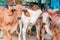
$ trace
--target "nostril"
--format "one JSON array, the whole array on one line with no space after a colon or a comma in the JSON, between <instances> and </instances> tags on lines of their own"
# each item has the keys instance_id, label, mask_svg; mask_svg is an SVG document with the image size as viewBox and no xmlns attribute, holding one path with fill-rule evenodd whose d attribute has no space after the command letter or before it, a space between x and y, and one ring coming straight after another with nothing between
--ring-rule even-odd
<instances>
[{"instance_id":1,"label":"nostril","mask_svg":"<svg viewBox=\"0 0 60 40\"><path fill-rule=\"evenodd\" d=\"M22 18L20 16L16 18L19 20Z\"/></svg>"}]
</instances>

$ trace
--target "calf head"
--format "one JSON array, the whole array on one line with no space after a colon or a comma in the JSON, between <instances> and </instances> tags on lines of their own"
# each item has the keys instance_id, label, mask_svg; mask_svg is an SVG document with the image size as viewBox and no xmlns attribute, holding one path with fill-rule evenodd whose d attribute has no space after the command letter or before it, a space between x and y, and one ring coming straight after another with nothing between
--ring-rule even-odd
<instances>
[{"instance_id":1,"label":"calf head","mask_svg":"<svg viewBox=\"0 0 60 40\"><path fill-rule=\"evenodd\" d=\"M15 15L19 21L21 19L22 13L19 13L18 10L14 9L12 10L10 11L12 11L12 15Z\"/></svg>"}]
</instances>

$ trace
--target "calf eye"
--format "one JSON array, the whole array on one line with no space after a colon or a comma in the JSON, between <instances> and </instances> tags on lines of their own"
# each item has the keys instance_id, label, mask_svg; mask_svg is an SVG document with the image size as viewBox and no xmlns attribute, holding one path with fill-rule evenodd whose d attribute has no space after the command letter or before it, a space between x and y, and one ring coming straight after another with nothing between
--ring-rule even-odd
<instances>
[{"instance_id":1,"label":"calf eye","mask_svg":"<svg viewBox=\"0 0 60 40\"><path fill-rule=\"evenodd\" d=\"M11 10L12 14L13 15L16 10L14 9Z\"/></svg>"},{"instance_id":2,"label":"calf eye","mask_svg":"<svg viewBox=\"0 0 60 40\"><path fill-rule=\"evenodd\" d=\"M13 9L11 11L13 12L17 10Z\"/></svg>"}]
</instances>

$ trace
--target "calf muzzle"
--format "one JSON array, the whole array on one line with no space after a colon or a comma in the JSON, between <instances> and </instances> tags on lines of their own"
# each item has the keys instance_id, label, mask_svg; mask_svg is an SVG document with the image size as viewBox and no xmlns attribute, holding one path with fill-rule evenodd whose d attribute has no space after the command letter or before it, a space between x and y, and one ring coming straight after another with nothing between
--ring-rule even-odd
<instances>
[{"instance_id":1,"label":"calf muzzle","mask_svg":"<svg viewBox=\"0 0 60 40\"><path fill-rule=\"evenodd\" d=\"M19 20L22 18L20 16L16 18Z\"/></svg>"}]
</instances>

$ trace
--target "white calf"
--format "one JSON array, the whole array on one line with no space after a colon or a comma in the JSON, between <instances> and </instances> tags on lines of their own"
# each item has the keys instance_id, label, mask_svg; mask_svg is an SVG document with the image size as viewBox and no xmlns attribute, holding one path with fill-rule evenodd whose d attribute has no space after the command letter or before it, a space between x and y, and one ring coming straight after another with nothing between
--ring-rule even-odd
<instances>
[{"instance_id":1,"label":"white calf","mask_svg":"<svg viewBox=\"0 0 60 40\"><path fill-rule=\"evenodd\" d=\"M24 12L22 12L21 20L19 20L20 27L19 40L21 40L21 31L23 35L23 40L26 40L26 31L28 27L33 27L31 26L35 25L36 21L41 13L43 12L39 9L35 11L27 9L28 13L29 11L30 17L26 17L28 16L24 15ZM23 24L23 28L22 30L22 26Z\"/></svg>"}]
</instances>

